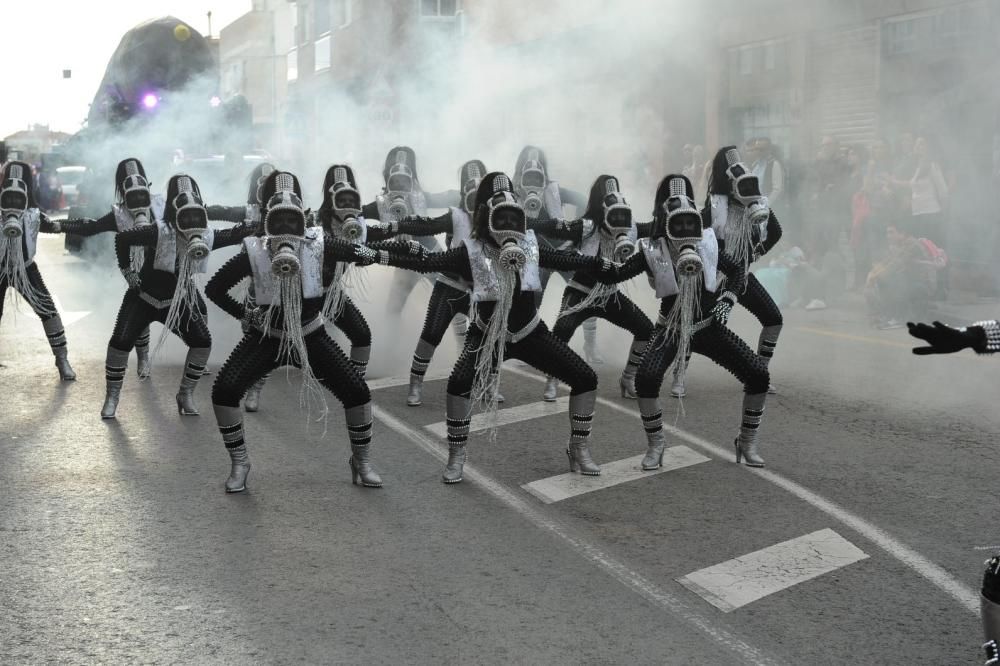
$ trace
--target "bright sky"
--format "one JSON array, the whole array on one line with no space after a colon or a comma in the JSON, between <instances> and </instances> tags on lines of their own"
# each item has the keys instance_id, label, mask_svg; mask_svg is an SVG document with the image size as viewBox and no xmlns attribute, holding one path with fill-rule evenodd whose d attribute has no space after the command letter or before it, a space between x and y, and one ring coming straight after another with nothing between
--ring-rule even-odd
<instances>
[{"instance_id":1,"label":"bright sky","mask_svg":"<svg viewBox=\"0 0 1000 666\"><path fill-rule=\"evenodd\" d=\"M75 0L31 0L22 3L11 0L0 0L0 21L5 27L3 39L5 54L17 54L3 69L3 89L0 93L0 138L36 123L47 124L54 130L73 133L79 129L103 75L108 60L127 30L145 20L171 15L187 22L202 34L207 34L207 11L212 10L212 35L218 37L219 30L250 9L252 0L97 0L86 2ZM72 79L62 79L62 69L72 69Z\"/></svg>"}]
</instances>

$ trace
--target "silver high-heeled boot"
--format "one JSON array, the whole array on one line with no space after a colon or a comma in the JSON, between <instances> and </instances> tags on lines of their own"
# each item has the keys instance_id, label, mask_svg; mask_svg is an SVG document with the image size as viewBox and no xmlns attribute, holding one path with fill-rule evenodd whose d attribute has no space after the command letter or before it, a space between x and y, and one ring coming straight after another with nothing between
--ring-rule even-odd
<instances>
[{"instance_id":1,"label":"silver high-heeled boot","mask_svg":"<svg viewBox=\"0 0 1000 666\"><path fill-rule=\"evenodd\" d=\"M242 419L242 415L238 407L230 407L213 404L215 414L218 426L231 461L231 471L225 483L225 492L230 493L236 493L245 491L247 477L251 467L247 448L245 444Z\"/></svg>"},{"instance_id":2,"label":"silver high-heeled boot","mask_svg":"<svg viewBox=\"0 0 1000 666\"><path fill-rule=\"evenodd\" d=\"M769 366L770 361L774 354L779 336L782 329L782 324L767 326L763 327L759 335L758 350L758 354L764 361L765 367ZM775 394L776 390L773 384L769 384L767 394Z\"/></svg>"},{"instance_id":3,"label":"silver high-heeled boot","mask_svg":"<svg viewBox=\"0 0 1000 666\"><path fill-rule=\"evenodd\" d=\"M571 427L571 434L569 446L566 451L569 461L571 472L578 472L584 475L595 476L600 475L602 469L593 461L588 447L588 443L591 432L594 414L594 406L596 402L596 389L577 395L571 395L569 402L569 412Z\"/></svg>"},{"instance_id":4,"label":"silver high-heeled boot","mask_svg":"<svg viewBox=\"0 0 1000 666\"><path fill-rule=\"evenodd\" d=\"M463 479L463 470L466 459L466 448L470 429L472 408L470 399L451 394L446 394L446 411L447 433L449 445L449 457L441 480L447 484L460 483Z\"/></svg>"},{"instance_id":5,"label":"silver high-heeled boot","mask_svg":"<svg viewBox=\"0 0 1000 666\"><path fill-rule=\"evenodd\" d=\"M353 366L363 380L366 376L366 374L371 352L371 346L358 347L352 346L350 352L350 359Z\"/></svg>"},{"instance_id":6,"label":"silver high-heeled boot","mask_svg":"<svg viewBox=\"0 0 1000 666\"><path fill-rule=\"evenodd\" d=\"M127 368L128 352L123 352L109 345L106 356L106 398L101 410L101 419L116 419L116 412L120 397Z\"/></svg>"},{"instance_id":7,"label":"silver high-heeled boot","mask_svg":"<svg viewBox=\"0 0 1000 666\"><path fill-rule=\"evenodd\" d=\"M435 351L435 346L423 339L419 339L413 357L411 364L409 391L407 398L407 406L420 406L422 403L422 394L423 382L427 369Z\"/></svg>"},{"instance_id":8,"label":"silver high-heeled boot","mask_svg":"<svg viewBox=\"0 0 1000 666\"><path fill-rule=\"evenodd\" d=\"M244 398L244 408L246 412L255 412L259 411L259 406L260 394L268 376L266 374L265 376L251 385Z\"/></svg>"},{"instance_id":9,"label":"silver high-heeled boot","mask_svg":"<svg viewBox=\"0 0 1000 666\"><path fill-rule=\"evenodd\" d=\"M739 434L734 443L736 450L736 462L740 463L743 457L746 461L746 465L754 467L764 467L765 461L760 455L758 449L759 428L761 423L767 394L762 392L757 394L745 394L743 402L743 416Z\"/></svg>"},{"instance_id":10,"label":"silver high-heeled boot","mask_svg":"<svg viewBox=\"0 0 1000 666\"><path fill-rule=\"evenodd\" d=\"M583 348L585 360L591 365L602 365L605 361L597 349L597 319L593 317L584 321L582 325L584 333L584 344Z\"/></svg>"},{"instance_id":11,"label":"silver high-heeled boot","mask_svg":"<svg viewBox=\"0 0 1000 666\"><path fill-rule=\"evenodd\" d=\"M638 398L635 387L635 379L638 367L649 341L638 341L634 340L630 348L629 355L620 380L621 397L629 399L634 399Z\"/></svg>"},{"instance_id":12,"label":"silver high-heeled boot","mask_svg":"<svg viewBox=\"0 0 1000 666\"><path fill-rule=\"evenodd\" d=\"M145 379L149 377L151 373L151 362L149 349L150 339L150 334L149 329L147 326L140 335L135 344L135 349L137 360L137 374L140 379Z\"/></svg>"},{"instance_id":13,"label":"silver high-heeled boot","mask_svg":"<svg viewBox=\"0 0 1000 666\"><path fill-rule=\"evenodd\" d=\"M641 468L645 471L653 471L662 467L662 461L666 445L666 441L662 426L662 409L658 398L638 398L640 415L647 438L648 446L647 451L641 462Z\"/></svg>"},{"instance_id":14,"label":"silver high-heeled boot","mask_svg":"<svg viewBox=\"0 0 1000 666\"><path fill-rule=\"evenodd\" d=\"M76 379L76 374L68 360L68 352L64 328L60 317L57 315L43 321L43 328L48 339L52 351L55 358L55 365L62 381L72 381Z\"/></svg>"},{"instance_id":15,"label":"silver high-heeled boot","mask_svg":"<svg viewBox=\"0 0 1000 666\"><path fill-rule=\"evenodd\" d=\"M198 415L199 411L194 400L194 391L205 369L210 354L211 348L190 348L186 356L184 373L176 398L179 415Z\"/></svg>"},{"instance_id":16,"label":"silver high-heeled boot","mask_svg":"<svg viewBox=\"0 0 1000 666\"><path fill-rule=\"evenodd\" d=\"M555 377L548 377L546 383L543 393L543 401L548 402L553 402L557 399L558 381Z\"/></svg>"},{"instance_id":17,"label":"silver high-heeled boot","mask_svg":"<svg viewBox=\"0 0 1000 666\"><path fill-rule=\"evenodd\" d=\"M671 396L675 398L682 398L686 396L686 390L685 379L679 372L679 366L677 362L675 362L673 370L673 380L670 392ZM691 360L691 356L688 356L686 363L688 368Z\"/></svg>"},{"instance_id":18,"label":"silver high-heeled boot","mask_svg":"<svg viewBox=\"0 0 1000 666\"><path fill-rule=\"evenodd\" d=\"M360 482L365 487L382 487L383 483L381 478L372 465L370 459L370 448L372 436L372 406L370 402L363 405L345 409L345 416L352 453L349 463L352 474L352 483L356 485Z\"/></svg>"}]
</instances>

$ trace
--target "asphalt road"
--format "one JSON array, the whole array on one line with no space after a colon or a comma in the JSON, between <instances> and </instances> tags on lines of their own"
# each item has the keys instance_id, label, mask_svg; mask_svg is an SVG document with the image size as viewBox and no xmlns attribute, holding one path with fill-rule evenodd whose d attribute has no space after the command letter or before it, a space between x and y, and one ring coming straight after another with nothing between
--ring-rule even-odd
<instances>
[{"instance_id":1,"label":"asphalt road","mask_svg":"<svg viewBox=\"0 0 1000 666\"><path fill-rule=\"evenodd\" d=\"M696 356L683 403L665 399L675 470L641 475L627 461L646 446L634 403L615 395L628 339L602 323L601 390L591 451L607 470L598 489L561 480L521 487L566 473L567 415L539 407L542 385L529 369L513 365L504 376L505 411L497 445L474 434L464 484L440 484L444 443L433 431L444 419L444 380L428 381L422 408L405 406L406 387L385 378L405 375L429 290L419 286L398 322L385 319L377 293L387 274L372 272L366 309L373 323L376 420L374 458L386 487L374 490L351 486L343 413L333 405L326 436L297 409L297 374L276 373L262 393L262 410L245 418L253 465L247 494L230 496L221 490L229 465L210 410L210 375L197 390L203 416L180 418L173 407L182 349L171 342L147 383L136 380L132 359L117 422L101 421L104 352L124 286L115 271L62 256L60 239L44 239L39 263L65 314L77 383L59 383L39 321L8 306L0 333L0 663L366 663L979 664L978 589L984 559L1000 545L997 523L997 366L970 353L944 358L914 358L905 331L873 331L856 308L790 312L771 372L779 394L769 397L763 430L764 471L735 465L731 447L739 422L741 389L725 371ZM215 345L209 368L217 370L238 337L238 325L212 309ZM449 333L430 370L446 374L456 351ZM754 343L759 326L740 311L733 326ZM544 487L569 488L566 498L547 502ZM997 305L987 303L975 316L997 316ZM559 295L555 288L545 301L550 314Z\"/></svg>"}]
</instances>

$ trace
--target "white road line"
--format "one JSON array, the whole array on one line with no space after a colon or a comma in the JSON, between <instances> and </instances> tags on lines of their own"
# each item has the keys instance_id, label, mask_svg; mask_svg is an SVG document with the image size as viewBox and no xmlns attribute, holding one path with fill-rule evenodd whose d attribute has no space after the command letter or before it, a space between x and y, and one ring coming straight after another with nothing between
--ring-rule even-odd
<instances>
[{"instance_id":1,"label":"white road line","mask_svg":"<svg viewBox=\"0 0 1000 666\"><path fill-rule=\"evenodd\" d=\"M826 498L779 474L768 470L745 467L746 472L757 475L778 486L855 531L869 540L951 597L969 612L979 616L979 593L961 582L942 568L875 525ZM733 450L726 447L721 447L693 434L672 426L664 425L666 431L719 458L733 460ZM599 396L598 403L615 410L633 416L638 420L639 412ZM543 382L546 378L515 368L504 368L504 370Z\"/></svg>"},{"instance_id":2,"label":"white road line","mask_svg":"<svg viewBox=\"0 0 1000 666\"><path fill-rule=\"evenodd\" d=\"M608 463L601 463L601 476L591 477L573 473L561 474L525 484L520 487L546 503L554 503L574 496L608 488L617 485L709 461L710 459L685 446L676 446L665 449L662 468L654 471L645 471L641 469L641 461L644 456L640 455Z\"/></svg>"},{"instance_id":3,"label":"white road line","mask_svg":"<svg viewBox=\"0 0 1000 666\"><path fill-rule=\"evenodd\" d=\"M465 464L463 476L466 482L475 484L540 529L556 536L582 556L654 605L687 622L738 656L741 663L766 664L777 664L781 662L723 628L676 596L666 591L631 568L624 562L601 550L598 546L572 531L569 527L543 514L539 509L470 464ZM373 416L401 436L409 440L441 462L447 461L447 448L379 407L373 406Z\"/></svg>"},{"instance_id":4,"label":"white road line","mask_svg":"<svg viewBox=\"0 0 1000 666\"><path fill-rule=\"evenodd\" d=\"M823 529L697 571L677 579L679 583L724 612L730 612L767 596L870 557L832 529Z\"/></svg>"},{"instance_id":5,"label":"white road line","mask_svg":"<svg viewBox=\"0 0 1000 666\"><path fill-rule=\"evenodd\" d=\"M366 381L370 390L376 390L399 386L408 385L410 380L409 374L405 375L385 377ZM447 379L450 374L450 372L439 372L427 373L424 378L425 382Z\"/></svg>"},{"instance_id":6,"label":"white road line","mask_svg":"<svg viewBox=\"0 0 1000 666\"><path fill-rule=\"evenodd\" d=\"M568 408L569 396L564 396L553 402L536 402L509 408L497 410L496 416L498 426L529 420L555 414L567 414ZM471 420L470 433L486 430L490 427L488 414L474 414ZM447 436L447 422L438 422L425 426L425 429L439 437L443 438Z\"/></svg>"}]
</instances>

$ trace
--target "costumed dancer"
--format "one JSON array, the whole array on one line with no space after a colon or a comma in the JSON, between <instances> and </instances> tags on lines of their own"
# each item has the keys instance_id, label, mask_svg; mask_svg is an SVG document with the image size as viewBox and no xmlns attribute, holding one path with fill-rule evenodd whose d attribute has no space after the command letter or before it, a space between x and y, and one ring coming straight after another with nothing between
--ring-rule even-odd
<instances>
[{"instance_id":1,"label":"costumed dancer","mask_svg":"<svg viewBox=\"0 0 1000 666\"><path fill-rule=\"evenodd\" d=\"M651 238L640 242L640 250L621 267L624 279L646 273L660 303L659 316L650 341L638 369L635 383L641 417L648 441L648 448L641 464L644 471L660 468L666 445L659 394L665 373L676 358L677 375L683 380L689 354L695 352L708 357L733 374L744 386L741 427L734 443L737 464L745 457L747 466L763 467L764 461L759 452L759 432L766 399L769 377L766 363L725 325L746 277L746 270L720 251L712 229L704 229L693 199L694 193L690 181L682 175L668 175L658 186L655 196L654 223ZM718 271L726 277L725 291L716 295Z\"/></svg>"},{"instance_id":2,"label":"costumed dancer","mask_svg":"<svg viewBox=\"0 0 1000 666\"><path fill-rule=\"evenodd\" d=\"M513 179L516 193L523 203L529 222L536 221L560 220L564 217L563 208L565 204L573 205L580 212L588 203L582 194L562 187L550 177L547 158L543 150L535 146L528 145L521 150L516 163ZM592 317L584 320L584 356L589 364L601 364L605 362L597 350L597 319ZM571 249L572 243L548 233L540 233L536 236L542 245L551 249L566 250ZM540 307L552 271L544 268L541 273L542 290L535 296ZM567 284L572 277L567 273L564 277Z\"/></svg>"},{"instance_id":3,"label":"costumed dancer","mask_svg":"<svg viewBox=\"0 0 1000 666\"><path fill-rule=\"evenodd\" d=\"M61 230L59 222L50 220L39 210L35 201L33 176L29 165L20 161L10 161L4 165L0 174L0 271L0 319L3 315L4 299L9 286L25 300L42 322L61 380L66 381L76 380L76 375L68 360L67 345L64 328L56 307L35 260L39 232L58 234Z\"/></svg>"},{"instance_id":4,"label":"costumed dancer","mask_svg":"<svg viewBox=\"0 0 1000 666\"><path fill-rule=\"evenodd\" d=\"M234 222L241 222L246 225L252 225L256 227L258 236L263 233L261 225L262 187L268 176L276 171L276 167L272 163L264 162L255 167L251 172L248 179L247 203L242 206L211 206L207 208L210 219ZM260 393L267 379L266 374L248 390L244 399L244 407L247 412L257 412L259 408L259 401ZM245 298L249 307L256 305L252 280L247 286ZM244 335L250 330L245 321L241 323Z\"/></svg>"},{"instance_id":5,"label":"costumed dancer","mask_svg":"<svg viewBox=\"0 0 1000 666\"><path fill-rule=\"evenodd\" d=\"M95 220L84 219L62 221L62 232L87 237L102 233L118 233L155 224L163 219L166 198L161 194L152 195L143 164L137 158L126 158L117 164L115 176L115 201L110 212ZM148 326L140 334L135 344L137 363L137 374L141 379L150 375L150 335ZM137 272L141 272L145 255L143 248L135 247L130 254L131 268Z\"/></svg>"},{"instance_id":6,"label":"costumed dancer","mask_svg":"<svg viewBox=\"0 0 1000 666\"><path fill-rule=\"evenodd\" d=\"M762 326L758 342L757 352L767 366L773 356L783 324L782 314L767 290L750 271L751 264L763 256L779 241L782 234L781 226L761 192L758 178L747 168L735 146L727 146L718 151L713 160L705 206L702 210L703 224L713 229L723 252L747 274L743 291L736 291L738 302L755 316ZM675 376L671 392L674 397L682 397L687 394L683 379ZM769 385L768 392L773 393L774 389Z\"/></svg>"},{"instance_id":7,"label":"costumed dancer","mask_svg":"<svg viewBox=\"0 0 1000 666\"><path fill-rule=\"evenodd\" d=\"M599 283L593 273L584 271L571 276L564 290L560 312L553 330L555 336L568 343L578 326L590 318L600 317L632 333L633 339L620 381L621 397L635 399L635 381L636 371L652 332L653 323L632 300L620 292L617 285ZM618 178L603 174L593 183L584 219L568 224L578 230L580 236L576 246L578 252L585 256L597 256L620 264L634 254L638 231L632 217L632 211L621 192ZM549 376L543 396L544 401L556 400L558 381Z\"/></svg>"},{"instance_id":8,"label":"costumed dancer","mask_svg":"<svg viewBox=\"0 0 1000 666\"><path fill-rule=\"evenodd\" d=\"M954 353L969 348L980 354L1000 354L1000 320L983 320L964 327L952 327L935 320L932 325L908 322L907 327L911 335L926 342L925 346L917 347L912 350L914 354L924 355ZM987 657L986 666L997 666L1000 662L1000 553L986 561L980 597L981 617L985 641L983 648Z\"/></svg>"},{"instance_id":9,"label":"costumed dancer","mask_svg":"<svg viewBox=\"0 0 1000 666\"><path fill-rule=\"evenodd\" d=\"M300 406L317 407L324 416L327 408L322 388L331 392L344 406L352 454L349 463L354 484L379 488L383 482L371 463L372 409L369 388L349 359L325 330L322 312L325 289L336 288L336 284L326 283L335 273L327 268L339 261L355 261L361 248L329 237L320 226L307 228L299 181L293 174L279 171L269 176L262 191L265 236L245 238L242 252L225 263L211 279L205 291L211 300L226 312L251 326L220 369L212 390L213 408L232 467L224 489L230 493L245 491L250 465L239 402L254 383L277 367L292 365L303 370ZM253 279L257 305L249 307L229 294L243 278Z\"/></svg>"},{"instance_id":10,"label":"costumed dancer","mask_svg":"<svg viewBox=\"0 0 1000 666\"><path fill-rule=\"evenodd\" d=\"M129 353L142 333L156 320L164 325L156 349L160 349L169 332L179 336L188 348L182 377L176 399L179 414L186 416L199 414L194 398L194 392L207 364L211 349L211 337L207 322L206 307L194 277L205 272L211 250L236 244L253 229L242 226L221 230L209 228L207 213L197 183L189 175L179 174L169 179L163 218L152 224L117 233L115 243L118 265L129 287L122 302L108 348L106 360L106 396L101 412L103 419L115 419L126 372ZM142 248L145 255L139 270L132 266L132 248Z\"/></svg>"},{"instance_id":11,"label":"costumed dancer","mask_svg":"<svg viewBox=\"0 0 1000 666\"><path fill-rule=\"evenodd\" d=\"M385 222L399 221L408 216L426 217L428 208L445 208L457 203L457 193L453 191L441 193L425 193L419 181L414 150L407 146L397 146L389 151L385 160L383 172L384 188L374 201L365 205L362 212L364 217L369 220L375 219ZM420 276L404 271L395 271L388 292L386 302L386 314L397 319L403 310L410 294L420 280ZM423 247L432 252L443 249L439 241L433 237L423 236L418 241Z\"/></svg>"},{"instance_id":12,"label":"costumed dancer","mask_svg":"<svg viewBox=\"0 0 1000 666\"><path fill-rule=\"evenodd\" d=\"M485 176L477 192L471 237L458 247L422 258L396 255L380 250L377 254L380 263L426 273L441 272L456 274L472 285L472 320L462 352L449 378L446 397L449 456L443 479L446 484L462 482L473 402L486 403L495 436L496 392L500 382L500 368L506 358L517 358L548 375L553 375L571 387L569 406L571 432L567 453L571 471L592 475L600 475L600 467L593 461L588 447L596 399L597 375L564 341L554 336L539 316L535 295L541 288L540 268L568 271L592 269L610 279L617 270L604 259L559 253L539 246L533 231L527 228L525 212L517 198L509 177L496 171Z\"/></svg>"}]
</instances>

